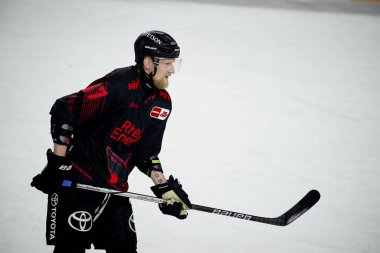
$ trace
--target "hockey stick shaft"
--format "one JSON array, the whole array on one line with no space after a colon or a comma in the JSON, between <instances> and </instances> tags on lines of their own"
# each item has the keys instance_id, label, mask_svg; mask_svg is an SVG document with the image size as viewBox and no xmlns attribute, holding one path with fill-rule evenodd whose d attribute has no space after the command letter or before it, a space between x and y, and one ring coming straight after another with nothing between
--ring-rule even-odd
<instances>
[{"instance_id":1,"label":"hockey stick shaft","mask_svg":"<svg viewBox=\"0 0 380 253\"><path fill-rule=\"evenodd\" d=\"M231 211L199 205L193 204L191 209L194 210L216 214L225 216L230 217L253 221L273 225L281 226L285 226L289 224L299 217L309 209L316 203L319 201L320 195L318 191L312 190L303 198L295 205L285 213L278 217L274 218L269 218L263 217ZM68 180L64 180L61 186L86 190L121 196L139 200L141 200L160 204L168 202L166 200L159 198L151 196L130 192L124 192L107 188L97 187L85 184L75 183Z\"/></svg>"},{"instance_id":2,"label":"hockey stick shaft","mask_svg":"<svg viewBox=\"0 0 380 253\"><path fill-rule=\"evenodd\" d=\"M98 192L115 195L126 197L134 199L146 201L160 204L161 203L166 203L166 200L159 198L151 196L136 193L130 192L124 192L112 189L111 189L84 184L78 183L68 180L64 180L62 184L63 187L75 188L80 189L91 191Z\"/></svg>"}]
</instances>

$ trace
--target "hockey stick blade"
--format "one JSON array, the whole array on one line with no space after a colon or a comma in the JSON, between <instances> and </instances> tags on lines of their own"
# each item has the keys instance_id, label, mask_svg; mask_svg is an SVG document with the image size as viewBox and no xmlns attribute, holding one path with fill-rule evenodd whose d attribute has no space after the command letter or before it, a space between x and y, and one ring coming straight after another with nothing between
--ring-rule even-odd
<instances>
[{"instance_id":1,"label":"hockey stick blade","mask_svg":"<svg viewBox=\"0 0 380 253\"><path fill-rule=\"evenodd\" d=\"M298 218L318 202L320 198L320 193L316 190L312 190L306 194L299 202L286 212L280 216L275 218L269 218L257 216L225 210L203 206L197 205L192 204L192 209L195 210L217 214L225 216L258 222L273 225L281 226L285 226L289 224Z\"/></svg>"},{"instance_id":2,"label":"hockey stick blade","mask_svg":"<svg viewBox=\"0 0 380 253\"><path fill-rule=\"evenodd\" d=\"M279 225L285 226L289 224L298 218L307 211L319 201L320 197L320 193L316 190L311 190L306 194L304 198L303 198L294 206L285 213L276 219L282 220L281 221Z\"/></svg>"}]
</instances>

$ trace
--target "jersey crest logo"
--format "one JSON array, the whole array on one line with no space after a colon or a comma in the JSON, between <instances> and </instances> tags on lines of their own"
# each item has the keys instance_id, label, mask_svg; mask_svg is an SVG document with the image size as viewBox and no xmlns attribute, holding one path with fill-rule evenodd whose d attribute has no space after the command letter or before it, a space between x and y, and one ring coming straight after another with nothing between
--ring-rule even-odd
<instances>
[{"instance_id":1,"label":"jersey crest logo","mask_svg":"<svg viewBox=\"0 0 380 253\"><path fill-rule=\"evenodd\" d=\"M156 106L152 109L152 110L150 114L151 117L154 118L161 120L164 120L169 116L170 110Z\"/></svg>"}]
</instances>

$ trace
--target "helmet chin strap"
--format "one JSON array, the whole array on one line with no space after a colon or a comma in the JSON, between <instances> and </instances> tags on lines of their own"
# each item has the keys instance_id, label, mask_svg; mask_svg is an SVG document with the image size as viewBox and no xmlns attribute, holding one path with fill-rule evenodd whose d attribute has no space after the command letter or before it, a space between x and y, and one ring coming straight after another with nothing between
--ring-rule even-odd
<instances>
[{"instance_id":1,"label":"helmet chin strap","mask_svg":"<svg viewBox=\"0 0 380 253\"><path fill-rule=\"evenodd\" d=\"M156 74L157 70L157 67L159 63L159 59L157 57L153 57L152 61L153 60L154 69L153 72L152 77Z\"/></svg>"},{"instance_id":2,"label":"helmet chin strap","mask_svg":"<svg viewBox=\"0 0 380 253\"><path fill-rule=\"evenodd\" d=\"M146 73L142 63L141 64L137 64L139 67L148 78L149 82L153 84L154 83L153 78L154 76L157 72L157 66L158 64L154 62L153 58L152 61L153 59L153 64L154 68L152 72L148 74L149 73Z\"/></svg>"},{"instance_id":3,"label":"helmet chin strap","mask_svg":"<svg viewBox=\"0 0 380 253\"><path fill-rule=\"evenodd\" d=\"M157 71L157 69L156 65L154 65L154 69L152 73L149 74L153 77L156 73Z\"/></svg>"},{"instance_id":4,"label":"helmet chin strap","mask_svg":"<svg viewBox=\"0 0 380 253\"><path fill-rule=\"evenodd\" d=\"M157 67L158 63L157 63L153 60L154 69L153 72L152 72L148 75L150 82L151 80L153 84L153 77L157 72Z\"/></svg>"},{"instance_id":5,"label":"helmet chin strap","mask_svg":"<svg viewBox=\"0 0 380 253\"><path fill-rule=\"evenodd\" d=\"M149 74L147 74L148 77L150 82L153 84L154 83L153 78L153 77L156 73L157 72L157 68L155 65L154 68L153 72L152 72Z\"/></svg>"}]
</instances>

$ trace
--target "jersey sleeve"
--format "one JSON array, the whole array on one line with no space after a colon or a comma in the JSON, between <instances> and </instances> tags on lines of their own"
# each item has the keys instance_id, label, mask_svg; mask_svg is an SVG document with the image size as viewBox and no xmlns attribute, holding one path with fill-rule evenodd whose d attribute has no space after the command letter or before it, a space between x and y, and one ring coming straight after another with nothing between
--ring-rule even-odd
<instances>
[{"instance_id":1,"label":"jersey sleeve","mask_svg":"<svg viewBox=\"0 0 380 253\"><path fill-rule=\"evenodd\" d=\"M93 82L86 88L77 92L58 99L56 101L52 107L50 113L53 119L57 121L66 123L75 128L75 127L84 123L89 120L100 116L111 110L116 104L119 98L118 94L115 90L115 86L117 86L117 80L106 76Z\"/></svg>"},{"instance_id":2,"label":"jersey sleeve","mask_svg":"<svg viewBox=\"0 0 380 253\"><path fill-rule=\"evenodd\" d=\"M153 133L151 145L147 148L146 155L146 156L157 155L159 154L161 150L164 133L166 128L166 124L167 120L165 120L165 121L161 123L159 127Z\"/></svg>"},{"instance_id":3,"label":"jersey sleeve","mask_svg":"<svg viewBox=\"0 0 380 253\"><path fill-rule=\"evenodd\" d=\"M155 123L151 127L151 129L147 129L149 133L146 137L149 141L149 145L147 145L142 153L143 155L136 165L139 170L149 176L150 176L151 171L159 171L163 172L162 166L158 156L161 150L162 144L167 122L169 118L172 108L171 100L169 94L164 90L158 93L158 102L150 112L150 116Z\"/></svg>"},{"instance_id":4,"label":"jersey sleeve","mask_svg":"<svg viewBox=\"0 0 380 253\"><path fill-rule=\"evenodd\" d=\"M158 156L161 150L162 142L166 126L166 119L165 122L163 122L153 131L151 136L149 136L150 140L150 144L146 146L145 145L145 150L141 153L145 154L141 157L140 161L138 161L136 165L138 169L149 177L152 171L158 171L163 172L162 166L160 160Z\"/></svg>"},{"instance_id":5,"label":"jersey sleeve","mask_svg":"<svg viewBox=\"0 0 380 253\"><path fill-rule=\"evenodd\" d=\"M155 119L153 120L157 122L154 126L154 131L151 131L152 133L151 139L152 141L148 148L146 152L147 156L153 155L157 155L160 153L164 134L165 132L167 122L171 114L172 109L172 105L170 96L166 90L157 91L157 99L158 101L150 113L150 117Z\"/></svg>"}]
</instances>

